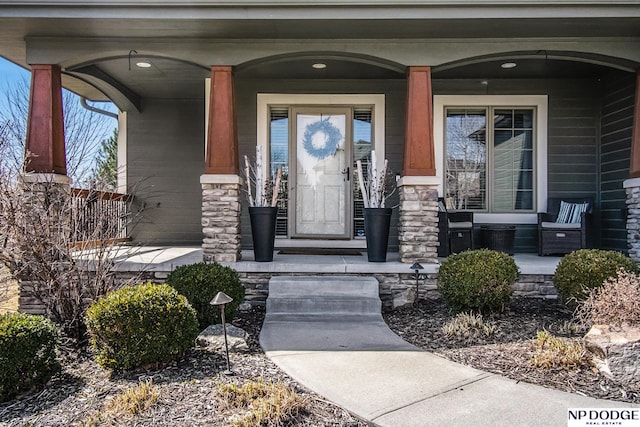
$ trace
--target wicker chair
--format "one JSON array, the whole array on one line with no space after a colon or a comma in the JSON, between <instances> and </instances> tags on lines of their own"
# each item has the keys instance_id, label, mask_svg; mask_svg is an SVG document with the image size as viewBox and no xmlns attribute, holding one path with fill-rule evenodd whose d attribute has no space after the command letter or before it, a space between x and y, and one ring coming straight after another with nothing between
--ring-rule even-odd
<instances>
[{"instance_id":1,"label":"wicker chair","mask_svg":"<svg viewBox=\"0 0 640 427\"><path fill-rule=\"evenodd\" d=\"M548 198L547 213L538 213L538 255L563 254L567 254L577 249L590 248L592 240L592 221L593 199L589 197L581 198ZM580 214L580 223L556 223L558 217L561 201L572 203L589 203L589 210Z\"/></svg>"},{"instance_id":2,"label":"wicker chair","mask_svg":"<svg viewBox=\"0 0 640 427\"><path fill-rule=\"evenodd\" d=\"M440 208L438 214L439 226L438 241L439 239L438 257L445 257L452 253L456 253L473 248L473 212L447 212L443 199L439 198L439 204Z\"/></svg>"}]
</instances>

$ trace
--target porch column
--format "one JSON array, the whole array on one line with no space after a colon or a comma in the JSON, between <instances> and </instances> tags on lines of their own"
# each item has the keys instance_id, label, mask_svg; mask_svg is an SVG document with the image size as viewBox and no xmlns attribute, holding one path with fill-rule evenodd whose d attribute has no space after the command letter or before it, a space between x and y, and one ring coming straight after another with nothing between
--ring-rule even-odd
<instances>
[{"instance_id":1,"label":"porch column","mask_svg":"<svg viewBox=\"0 0 640 427\"><path fill-rule=\"evenodd\" d=\"M233 85L232 66L212 66L211 70L209 107L205 162L205 174L201 176L202 201L203 253L204 262L235 262L241 260L240 243L241 239L240 222L241 204L240 200L242 180L238 175L238 147L236 127Z\"/></svg>"},{"instance_id":2,"label":"porch column","mask_svg":"<svg viewBox=\"0 0 640 427\"><path fill-rule=\"evenodd\" d=\"M636 73L635 98L631 145L630 174L630 178L624 182L624 187L626 191L627 197L626 201L628 210L627 223L627 237L630 257L640 264L640 68Z\"/></svg>"},{"instance_id":3,"label":"porch column","mask_svg":"<svg viewBox=\"0 0 640 427\"><path fill-rule=\"evenodd\" d=\"M47 227L52 233L49 237L53 245L67 243L70 230L70 185L71 181L67 175L64 133L64 124L62 99L61 71L59 65L47 64L31 65L31 83L25 147L25 168L20 180L25 215L34 217L29 222L35 224L42 223L42 218L46 218L51 227ZM45 314L44 305L32 297L33 278L26 275L18 276L20 283L19 310L32 313Z\"/></svg>"},{"instance_id":4,"label":"porch column","mask_svg":"<svg viewBox=\"0 0 640 427\"><path fill-rule=\"evenodd\" d=\"M30 156L27 160L26 172L47 173L53 173L66 176L66 163L62 98L61 71L59 66L50 64L42 65L31 65L31 84L25 148L26 154Z\"/></svg>"},{"instance_id":5,"label":"porch column","mask_svg":"<svg viewBox=\"0 0 640 427\"><path fill-rule=\"evenodd\" d=\"M438 219L437 188L439 181L436 175L433 132L433 109L430 67L414 66L408 67L407 80L407 101L403 171L403 175L398 184L400 200L399 213L399 254L401 262L412 263L416 261L433 263L437 262L438 228Z\"/></svg>"}]
</instances>

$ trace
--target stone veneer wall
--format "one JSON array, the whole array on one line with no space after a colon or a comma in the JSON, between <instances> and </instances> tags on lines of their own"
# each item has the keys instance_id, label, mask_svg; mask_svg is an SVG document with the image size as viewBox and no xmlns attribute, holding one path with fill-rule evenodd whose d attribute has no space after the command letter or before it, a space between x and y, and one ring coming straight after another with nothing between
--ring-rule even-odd
<instances>
[{"instance_id":1,"label":"stone veneer wall","mask_svg":"<svg viewBox=\"0 0 640 427\"><path fill-rule=\"evenodd\" d=\"M626 191L626 201L628 213L627 218L627 238L629 250L629 255L635 262L640 262L640 178L626 180L624 183L624 187Z\"/></svg>"},{"instance_id":2,"label":"stone veneer wall","mask_svg":"<svg viewBox=\"0 0 640 427\"><path fill-rule=\"evenodd\" d=\"M216 175L203 175L201 179L202 191L202 217L201 221L203 230L203 257L205 262L215 261L220 262L238 262L241 258L241 231L240 226L241 204L240 197L242 181L238 176Z\"/></svg>"},{"instance_id":3,"label":"stone veneer wall","mask_svg":"<svg viewBox=\"0 0 640 427\"><path fill-rule=\"evenodd\" d=\"M414 302L416 287L415 276L411 273L404 274L396 273L394 274L373 274L380 284L379 291L384 309L395 309ZM514 296L535 297L549 299L556 299L557 295L553 283L553 275L521 275L514 286ZM277 274L239 272L239 276L246 290L245 301L255 306L265 305L268 294L268 283L270 278ZM140 281L150 281L162 284L170 272L164 271L155 272L117 272L117 280L123 283L130 283L132 278L138 276ZM436 299L440 297L437 287L437 274L427 274L425 278L419 281L418 290L420 299ZM20 311L38 314L43 312L41 304L30 296L25 290L28 286L27 282L22 282L20 297ZM305 276L309 273L285 273L282 275L293 276ZM372 276L369 274L354 274L354 276ZM316 274L321 276L330 274Z\"/></svg>"},{"instance_id":4,"label":"stone veneer wall","mask_svg":"<svg viewBox=\"0 0 640 427\"><path fill-rule=\"evenodd\" d=\"M400 202L399 209L399 220L398 229L400 261L404 263L422 262L437 263L438 227L438 205L437 200L438 196L437 187L433 185L422 185L403 183L398 186Z\"/></svg>"}]
</instances>

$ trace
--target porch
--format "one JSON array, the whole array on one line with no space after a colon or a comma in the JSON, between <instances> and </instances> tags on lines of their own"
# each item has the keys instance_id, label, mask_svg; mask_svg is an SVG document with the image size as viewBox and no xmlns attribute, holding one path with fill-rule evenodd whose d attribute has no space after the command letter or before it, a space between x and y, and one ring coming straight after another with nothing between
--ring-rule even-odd
<instances>
[{"instance_id":1,"label":"porch","mask_svg":"<svg viewBox=\"0 0 640 427\"><path fill-rule=\"evenodd\" d=\"M394 308L411 303L415 300L416 284L415 272L410 269L411 264L400 262L398 252L390 252L385 263L368 263L365 251L360 255L294 255L282 254L276 249L273 262L254 262L252 250L242 250L242 261L221 263L237 271L246 289L245 300L254 305L262 305L267 300L269 279L274 276L291 275L335 275L374 276L380 284L380 296L385 308ZM118 260L117 268L125 278L129 274L142 272L144 279L161 282L172 270L181 265L201 262L203 258L202 247L146 246L138 249L134 252L129 251ZM528 253L520 253L513 256L520 271L520 276L515 286L515 295L548 298L557 298L553 284L553 276L560 257L542 257ZM439 263L424 263L417 289L420 298L431 298L437 295L437 274Z\"/></svg>"}]
</instances>

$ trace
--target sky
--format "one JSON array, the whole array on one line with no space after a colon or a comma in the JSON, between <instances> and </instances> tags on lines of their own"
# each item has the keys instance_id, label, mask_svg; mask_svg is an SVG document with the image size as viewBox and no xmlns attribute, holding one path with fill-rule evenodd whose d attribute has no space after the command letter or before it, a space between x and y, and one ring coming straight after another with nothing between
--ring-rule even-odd
<instances>
[{"instance_id":1,"label":"sky","mask_svg":"<svg viewBox=\"0 0 640 427\"><path fill-rule=\"evenodd\" d=\"M4 95L8 84L18 81L23 78L29 81L30 77L30 72L1 57L0 58L0 108L6 108L6 98Z\"/></svg>"}]
</instances>

